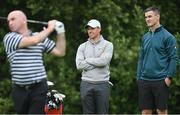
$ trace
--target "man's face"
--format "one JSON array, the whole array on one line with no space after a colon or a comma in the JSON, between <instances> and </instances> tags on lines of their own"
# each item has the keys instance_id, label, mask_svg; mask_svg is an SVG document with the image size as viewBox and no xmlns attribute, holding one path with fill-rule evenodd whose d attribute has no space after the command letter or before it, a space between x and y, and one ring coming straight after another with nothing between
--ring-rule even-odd
<instances>
[{"instance_id":1,"label":"man's face","mask_svg":"<svg viewBox=\"0 0 180 115\"><path fill-rule=\"evenodd\" d=\"M7 19L9 27L9 29L13 32L19 32L19 31L23 25L24 21L23 19L25 19L23 17L16 12L13 12L9 14Z\"/></svg>"},{"instance_id":2,"label":"man's face","mask_svg":"<svg viewBox=\"0 0 180 115\"><path fill-rule=\"evenodd\" d=\"M89 26L87 29L88 34L89 38L93 39L97 38L100 34L101 29L97 27L95 28L93 28Z\"/></svg>"},{"instance_id":3,"label":"man's face","mask_svg":"<svg viewBox=\"0 0 180 115\"><path fill-rule=\"evenodd\" d=\"M148 27L152 27L156 25L158 23L159 23L160 16L155 12L151 11L149 11L145 13L145 20Z\"/></svg>"}]
</instances>

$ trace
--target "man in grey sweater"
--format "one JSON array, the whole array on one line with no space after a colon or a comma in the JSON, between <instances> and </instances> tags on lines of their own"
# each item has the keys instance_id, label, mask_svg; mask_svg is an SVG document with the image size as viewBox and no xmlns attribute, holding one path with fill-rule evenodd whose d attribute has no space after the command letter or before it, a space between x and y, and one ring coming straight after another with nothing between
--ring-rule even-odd
<instances>
[{"instance_id":1,"label":"man in grey sweater","mask_svg":"<svg viewBox=\"0 0 180 115\"><path fill-rule=\"evenodd\" d=\"M109 105L109 101L110 91L109 84L110 74L109 67L110 63L113 53L113 44L110 42L104 39L100 32L101 32L101 25L99 21L95 19L93 19L89 21L85 27L87 30L88 36L89 36L88 40L80 45L77 51L76 58L76 66L78 70L82 70L82 75L81 79L82 79L80 88L81 98L83 109L83 113L86 114L106 114L108 113Z\"/></svg>"}]
</instances>

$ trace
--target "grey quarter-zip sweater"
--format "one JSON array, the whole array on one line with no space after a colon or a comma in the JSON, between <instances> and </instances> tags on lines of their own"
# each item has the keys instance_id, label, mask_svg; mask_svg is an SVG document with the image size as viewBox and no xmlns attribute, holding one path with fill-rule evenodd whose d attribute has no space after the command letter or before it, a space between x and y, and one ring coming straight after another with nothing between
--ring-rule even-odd
<instances>
[{"instance_id":1,"label":"grey quarter-zip sweater","mask_svg":"<svg viewBox=\"0 0 180 115\"><path fill-rule=\"evenodd\" d=\"M91 42L89 38L88 41L81 44L78 48L76 56L76 66L78 70L82 70L82 75L81 79L84 81L95 82L93 83L104 81L109 81L110 75L109 67L110 63L113 53L113 44L110 42L104 39L102 35L101 35L100 39L98 42L94 43Z\"/></svg>"}]
</instances>

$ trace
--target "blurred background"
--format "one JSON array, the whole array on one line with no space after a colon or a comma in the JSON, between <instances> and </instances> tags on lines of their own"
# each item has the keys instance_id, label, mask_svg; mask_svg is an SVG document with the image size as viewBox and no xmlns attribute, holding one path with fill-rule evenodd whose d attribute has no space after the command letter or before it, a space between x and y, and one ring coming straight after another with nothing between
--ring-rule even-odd
<instances>
[{"instance_id":1,"label":"blurred background","mask_svg":"<svg viewBox=\"0 0 180 115\"><path fill-rule=\"evenodd\" d=\"M54 88L67 96L64 101L64 114L81 114L82 110L80 98L80 90L81 72L76 69L75 64L75 58L77 49L79 45L87 40L87 35L84 27L90 19L95 18L101 22L102 26L102 35L114 44L114 52L110 67L111 75L110 81L115 85L111 87L110 108L110 114L139 114L137 90L136 75L137 61L141 38L144 33L148 31L148 29L144 20L144 15L143 10L148 7L153 6L160 8L161 14L161 24L177 38L178 45L180 45L180 0L106 0L0 0L0 16L8 17L7 16L9 12L16 9L21 10L27 14L28 19L43 21L47 21L51 19L55 19L63 22L65 25L67 41L67 52L65 57L59 58L48 55L44 55L45 64L48 76L48 80L53 81L55 85ZM11 97L11 78L10 71L3 45L3 36L9 31L6 20L0 20L0 96L0 114L15 113ZM180 113L180 78L180 69L178 64L177 74L173 79L172 85L170 87L169 112L170 114ZM29 23L29 28L34 31L41 31L43 27L42 25ZM55 40L55 32L48 37Z\"/></svg>"}]
</instances>

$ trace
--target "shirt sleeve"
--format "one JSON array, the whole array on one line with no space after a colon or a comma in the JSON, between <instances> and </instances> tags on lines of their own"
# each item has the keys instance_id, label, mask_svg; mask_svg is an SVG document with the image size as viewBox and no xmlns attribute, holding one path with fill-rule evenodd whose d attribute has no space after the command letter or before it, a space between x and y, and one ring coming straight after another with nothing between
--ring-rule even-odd
<instances>
[{"instance_id":1,"label":"shirt sleeve","mask_svg":"<svg viewBox=\"0 0 180 115\"><path fill-rule=\"evenodd\" d=\"M169 63L167 77L173 77L176 73L176 69L178 61L178 52L176 40L172 35L171 37L169 37L166 41L166 46Z\"/></svg>"},{"instance_id":2,"label":"shirt sleeve","mask_svg":"<svg viewBox=\"0 0 180 115\"><path fill-rule=\"evenodd\" d=\"M100 56L95 58L89 58L85 59L86 62L96 67L102 67L108 65L110 63L113 53L113 44L109 42L105 45L105 46L104 50Z\"/></svg>"},{"instance_id":3,"label":"shirt sleeve","mask_svg":"<svg viewBox=\"0 0 180 115\"><path fill-rule=\"evenodd\" d=\"M17 49L21 39L22 39L22 35L14 32L9 32L11 33L6 34L4 38L3 39L4 46L7 54L8 54L16 50Z\"/></svg>"},{"instance_id":4,"label":"shirt sleeve","mask_svg":"<svg viewBox=\"0 0 180 115\"><path fill-rule=\"evenodd\" d=\"M142 62L144 57L143 50L143 41L142 39L139 53L139 55L137 67L137 76L136 74L137 81L139 79L141 72L142 66Z\"/></svg>"},{"instance_id":5,"label":"shirt sleeve","mask_svg":"<svg viewBox=\"0 0 180 115\"><path fill-rule=\"evenodd\" d=\"M96 68L94 66L88 63L87 62L84 55L85 46L85 42L84 44L80 45L77 51L76 56L76 66L78 70L90 70Z\"/></svg>"},{"instance_id":6,"label":"shirt sleeve","mask_svg":"<svg viewBox=\"0 0 180 115\"><path fill-rule=\"evenodd\" d=\"M49 39L50 38L46 38L44 41L45 52L46 51L48 53L52 51L52 50L55 46L55 42L54 41Z\"/></svg>"}]
</instances>

